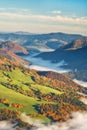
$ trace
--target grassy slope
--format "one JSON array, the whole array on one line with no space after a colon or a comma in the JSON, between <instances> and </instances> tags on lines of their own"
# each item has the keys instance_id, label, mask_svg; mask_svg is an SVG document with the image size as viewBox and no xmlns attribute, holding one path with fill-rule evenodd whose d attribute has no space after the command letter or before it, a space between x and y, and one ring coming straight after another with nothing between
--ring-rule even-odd
<instances>
[{"instance_id":1,"label":"grassy slope","mask_svg":"<svg viewBox=\"0 0 87 130\"><path fill-rule=\"evenodd\" d=\"M49 87L41 85L35 84L31 86L33 86L33 88L38 89L43 93L46 94L51 93L51 92L59 95L63 93L59 91Z\"/></svg>"},{"instance_id":2,"label":"grassy slope","mask_svg":"<svg viewBox=\"0 0 87 130\"><path fill-rule=\"evenodd\" d=\"M9 109L13 110L17 110L23 113L23 112L27 114L38 114L36 110L34 109L33 105L40 104L49 103L45 101L39 101L41 102L37 101L37 99L23 95L12 90L5 87L1 85L0 86L0 98L5 98L9 100L11 104L12 103L19 103L20 105L20 103L24 105L24 108L23 109L19 109L11 107L9 107ZM44 116L38 118L46 122L50 122L50 120L46 117L42 117ZM1 103L0 104L0 108L8 108L7 106Z\"/></svg>"},{"instance_id":3,"label":"grassy slope","mask_svg":"<svg viewBox=\"0 0 87 130\"><path fill-rule=\"evenodd\" d=\"M41 85L34 83L34 82L30 76L28 75L26 75L18 69L15 70L11 71L13 72L4 71L4 73L4 75L2 70L0 70L0 82L3 82L7 83L9 82L9 78L5 75L9 74L10 79L11 79L13 80L9 83L12 84L16 84L20 87L22 87L22 89L30 91L32 90L30 89L33 88L36 90L39 89L42 93L46 94L52 92L54 92L56 94L62 94L61 92L46 86ZM18 111L25 112L27 114L37 114L37 112L33 106L37 104L43 104L50 103L42 100L40 101L39 102L37 98L35 98L27 96L24 95L14 91L14 90L9 89L4 86L0 84L0 98L4 98L8 99L10 103L17 103L25 105L23 106L25 107L21 109L17 108L9 107L9 109L16 110L20 110ZM7 108L7 106L4 106L6 105L0 103L0 108ZM27 86L22 83L30 83L31 85L31 88L30 87L30 86ZM43 120L48 121L48 118L46 117L41 117L41 119L45 119ZM53 102L49 102L52 103L53 105Z\"/></svg>"},{"instance_id":4,"label":"grassy slope","mask_svg":"<svg viewBox=\"0 0 87 130\"><path fill-rule=\"evenodd\" d=\"M52 88L45 86L41 85L34 83L36 84L32 84L35 82L30 78L32 77L25 75L19 70L15 70L11 72L5 72L3 73L9 74L9 75L12 80L11 84L15 84L19 86L20 87L21 87L25 90L30 90L30 86L27 86L22 83L30 83L31 84L33 88L38 89L43 93L48 93L52 92L56 94L63 94L61 92ZM0 81L3 82L8 82L8 78L2 74L2 76L0 76Z\"/></svg>"}]
</instances>

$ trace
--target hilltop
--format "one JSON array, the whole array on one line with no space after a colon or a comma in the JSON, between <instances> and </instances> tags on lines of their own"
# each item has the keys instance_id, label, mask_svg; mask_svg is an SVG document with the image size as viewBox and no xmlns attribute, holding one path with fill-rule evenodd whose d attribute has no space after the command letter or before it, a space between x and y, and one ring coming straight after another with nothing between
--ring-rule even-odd
<instances>
[{"instance_id":1,"label":"hilltop","mask_svg":"<svg viewBox=\"0 0 87 130\"><path fill-rule=\"evenodd\" d=\"M63 48L65 49L74 50L75 50L86 47L87 45L87 37L83 38L80 39L76 40L75 40L69 44L64 46Z\"/></svg>"},{"instance_id":2,"label":"hilltop","mask_svg":"<svg viewBox=\"0 0 87 130\"><path fill-rule=\"evenodd\" d=\"M17 53L22 53L26 55L29 54L28 50L24 47L20 45L15 42L11 41L7 41L3 42L0 42L0 48L1 48L8 51L12 52L16 54Z\"/></svg>"},{"instance_id":3,"label":"hilltop","mask_svg":"<svg viewBox=\"0 0 87 130\"><path fill-rule=\"evenodd\" d=\"M22 46L17 44L17 43L11 41L8 41L4 42L0 42L0 56L3 56L8 59L12 61L17 64L26 65L27 65L31 64L27 61L18 56L17 54L21 54L28 55L29 53L26 48L25 48Z\"/></svg>"}]
</instances>

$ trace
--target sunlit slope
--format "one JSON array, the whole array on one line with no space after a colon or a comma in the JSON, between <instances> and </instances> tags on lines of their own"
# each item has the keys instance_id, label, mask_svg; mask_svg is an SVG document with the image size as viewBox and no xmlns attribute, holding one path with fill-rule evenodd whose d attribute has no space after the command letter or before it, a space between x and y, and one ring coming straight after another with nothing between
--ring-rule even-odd
<instances>
[{"instance_id":1,"label":"sunlit slope","mask_svg":"<svg viewBox=\"0 0 87 130\"><path fill-rule=\"evenodd\" d=\"M39 91L43 94L48 94L53 92L54 93L59 95L63 93L59 91L49 87L39 84L36 83L32 80L33 70L29 72L23 72L23 70L19 68L17 68L13 70L12 71L0 69L0 98L5 98L11 103L16 103L23 104L24 107L20 109L19 108L9 107L9 109L13 109L17 110L15 109L22 111L20 112L25 112L29 114L32 114L37 113L37 112L34 107L34 105L39 104L44 104L49 102L42 100L39 101L37 96L38 95L34 93L34 91L35 89L35 93L37 91ZM8 106L3 104L2 102L0 105L0 108L8 108ZM27 93L27 92L30 94L29 96ZM54 102L51 102L49 103L53 103Z\"/></svg>"},{"instance_id":2,"label":"sunlit slope","mask_svg":"<svg viewBox=\"0 0 87 130\"><path fill-rule=\"evenodd\" d=\"M68 78L63 76L63 75L50 72L46 74L43 75L43 74L37 72L37 71L26 68L20 65L18 65L2 57L1 59L0 57L0 115L0 120L3 120L3 115L5 115L5 120L7 119L11 119L13 115L16 119L15 112L18 117L20 117L20 114L24 112L28 115L34 118L44 119L44 121L64 121L68 118L69 118L71 112L74 111L83 111L87 108L85 104L80 101L80 97L81 97L77 92L80 90L78 84L76 84L73 82ZM8 118L9 111L10 113L9 117ZM18 115L17 113L19 113L19 116Z\"/></svg>"}]
</instances>

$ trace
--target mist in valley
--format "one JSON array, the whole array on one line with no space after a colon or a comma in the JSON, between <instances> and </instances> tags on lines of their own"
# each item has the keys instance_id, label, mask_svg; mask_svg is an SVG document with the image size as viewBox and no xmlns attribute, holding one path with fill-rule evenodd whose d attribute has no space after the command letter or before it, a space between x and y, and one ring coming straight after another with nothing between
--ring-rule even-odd
<instances>
[{"instance_id":1,"label":"mist in valley","mask_svg":"<svg viewBox=\"0 0 87 130\"><path fill-rule=\"evenodd\" d=\"M29 68L41 71L52 71L61 73L66 72L72 71L69 69L65 69L62 67L67 65L67 63L63 60L58 63L53 63L49 61L41 59L42 58L39 58L31 56L24 56L23 58L31 62L32 65L29 66Z\"/></svg>"},{"instance_id":2,"label":"mist in valley","mask_svg":"<svg viewBox=\"0 0 87 130\"><path fill-rule=\"evenodd\" d=\"M36 126L29 130L87 130L87 113L83 113L75 112L77 113L72 113L72 118L63 123L58 123L58 122L51 124L45 125L39 121L37 119L36 121L32 119L25 114L23 113L20 118L25 122L34 125L32 126ZM11 123L7 121L3 121L1 122L0 123L0 130L15 130L18 128L14 126L16 125L15 124L11 124ZM23 130L27 130L25 127Z\"/></svg>"}]
</instances>

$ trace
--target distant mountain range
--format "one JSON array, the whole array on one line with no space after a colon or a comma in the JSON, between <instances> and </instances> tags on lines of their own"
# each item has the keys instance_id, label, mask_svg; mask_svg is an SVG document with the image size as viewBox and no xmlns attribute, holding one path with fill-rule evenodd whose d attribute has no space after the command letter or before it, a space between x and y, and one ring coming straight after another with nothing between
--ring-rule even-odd
<instances>
[{"instance_id":1,"label":"distant mountain range","mask_svg":"<svg viewBox=\"0 0 87 130\"><path fill-rule=\"evenodd\" d=\"M65 45L70 43L74 40L85 37L86 36L84 36L77 34L71 34L59 33L61 32L57 33L41 34L35 34L24 32L17 32L13 33L0 33L0 40L3 41L10 41L8 40L16 42L26 47L39 50L52 49L56 49L60 47L61 45Z\"/></svg>"}]
</instances>

